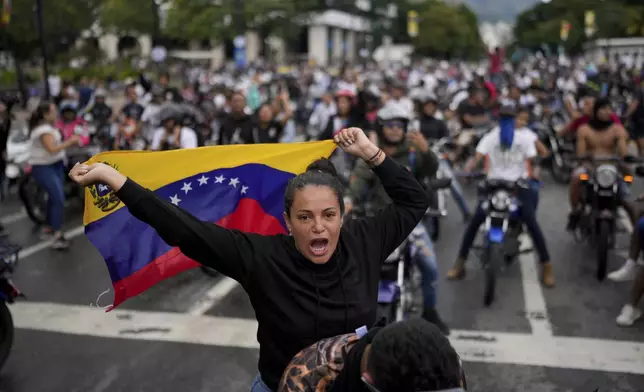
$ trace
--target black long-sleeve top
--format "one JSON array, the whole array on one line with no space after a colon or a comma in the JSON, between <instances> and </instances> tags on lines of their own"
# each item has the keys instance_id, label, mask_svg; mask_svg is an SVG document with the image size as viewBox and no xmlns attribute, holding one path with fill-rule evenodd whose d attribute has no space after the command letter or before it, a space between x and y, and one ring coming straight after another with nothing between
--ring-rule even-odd
<instances>
[{"instance_id":1,"label":"black long-sleeve top","mask_svg":"<svg viewBox=\"0 0 644 392\"><path fill-rule=\"evenodd\" d=\"M380 265L410 233L421 219L429 204L427 194L410 172L387 157L381 164L373 169L393 202L373 217L344 222L337 248L330 260L324 264L315 264L304 258L297 250L293 238L286 235L266 236L225 229L213 223L203 222L129 179L116 194L135 217L155 228L160 237L171 246L179 247L185 255L202 264L215 269L239 282L248 294L258 320L257 338L260 345L259 370L263 380L272 390L276 390L284 369L299 351L323 338L351 332L362 326L370 327L375 323Z\"/></svg>"}]
</instances>

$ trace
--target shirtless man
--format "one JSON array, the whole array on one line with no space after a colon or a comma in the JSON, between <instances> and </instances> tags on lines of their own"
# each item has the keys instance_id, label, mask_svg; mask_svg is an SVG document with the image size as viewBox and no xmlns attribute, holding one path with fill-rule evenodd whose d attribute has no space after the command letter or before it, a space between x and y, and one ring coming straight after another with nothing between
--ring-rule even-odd
<instances>
[{"instance_id":1,"label":"shirtless man","mask_svg":"<svg viewBox=\"0 0 644 392\"><path fill-rule=\"evenodd\" d=\"M581 126L588 124L588 123L593 116L593 110L596 99L593 95L585 95L581 100L581 111L580 115L574 118L561 129L557 132L557 136L561 137L570 136L574 136ZM611 120L616 124L621 124L619 117L613 112L611 115Z\"/></svg>"},{"instance_id":2,"label":"shirtless man","mask_svg":"<svg viewBox=\"0 0 644 392\"><path fill-rule=\"evenodd\" d=\"M628 134L622 125L612 120L613 111L609 101L604 98L596 99L593 109L593 115L589 122L578 129L576 152L577 157L587 156L598 157L612 157L616 155L623 158L628 155ZM587 163L582 163L573 173L570 185L569 194L571 209L568 225L568 230L575 230L579 217L579 205L581 194L581 184L580 175L594 169ZM629 203L625 202L623 189L619 189L622 205L629 214L634 225L635 222L635 210Z\"/></svg>"}]
</instances>

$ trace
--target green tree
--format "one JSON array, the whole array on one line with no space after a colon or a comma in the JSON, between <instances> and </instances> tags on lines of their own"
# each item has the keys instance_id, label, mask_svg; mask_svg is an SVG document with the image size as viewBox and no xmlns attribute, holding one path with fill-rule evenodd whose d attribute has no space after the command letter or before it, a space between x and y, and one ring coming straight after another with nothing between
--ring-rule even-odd
<instances>
[{"instance_id":1,"label":"green tree","mask_svg":"<svg viewBox=\"0 0 644 392\"><path fill-rule=\"evenodd\" d=\"M84 30L89 28L95 19L96 10L100 0L60 0L56 1L43 1L43 27L48 60L53 60L61 54L66 52L70 46L74 44ZM9 52L13 58L15 63L18 88L23 98L23 102L27 101L26 86L26 76L22 69L22 63L35 55L40 45L35 12L36 0L31 0L12 1L12 9L11 20L7 26L0 30L0 49Z\"/></svg>"},{"instance_id":2,"label":"green tree","mask_svg":"<svg viewBox=\"0 0 644 392\"><path fill-rule=\"evenodd\" d=\"M46 40L48 47L48 55L54 58L56 54L75 42L83 30L88 29L95 19L95 14L100 0L61 0L57 1L43 1L43 21ZM35 14L36 0L23 0L12 2L12 12L11 21L5 29L0 30L0 43L4 48L8 49L17 60L23 60L28 59L39 45Z\"/></svg>"},{"instance_id":3,"label":"green tree","mask_svg":"<svg viewBox=\"0 0 644 392\"><path fill-rule=\"evenodd\" d=\"M419 11L420 22L419 27L419 35L413 41L416 48L416 52L431 56L473 58L481 56L483 46L479 35L476 15L465 5L451 5L438 0L430 0L424 9Z\"/></svg>"},{"instance_id":4,"label":"green tree","mask_svg":"<svg viewBox=\"0 0 644 392\"><path fill-rule=\"evenodd\" d=\"M222 0L218 1L206 0L170 0L170 7L167 14L165 33L174 38L190 40L231 38L241 33L235 21L235 0ZM270 34L286 36L295 31L294 27L298 21L305 21L308 13L314 9L317 4L316 0L287 0L283 1L267 0L245 0L243 16L246 28L261 31L263 36Z\"/></svg>"},{"instance_id":5,"label":"green tree","mask_svg":"<svg viewBox=\"0 0 644 392\"><path fill-rule=\"evenodd\" d=\"M515 38L518 44L524 47L532 49L540 48L544 44L551 46L561 45L560 32L562 21L568 21L571 25L569 36L564 45L568 50L573 52L581 50L587 38L585 34L585 12L591 10L595 12L595 17L597 30L593 37L609 38L633 35L639 35L644 27L644 7L641 7L641 0L568 0L564 1L552 1L548 4L540 3L520 14L517 18L515 26Z\"/></svg>"},{"instance_id":6,"label":"green tree","mask_svg":"<svg viewBox=\"0 0 644 392\"><path fill-rule=\"evenodd\" d=\"M228 27L226 23L226 15L232 14L233 8L232 1L220 2L223 4L217 5L213 0L171 0L166 16L165 24L163 33L170 37L185 40L200 40L210 38L220 38Z\"/></svg>"},{"instance_id":7,"label":"green tree","mask_svg":"<svg viewBox=\"0 0 644 392\"><path fill-rule=\"evenodd\" d=\"M116 34L144 34L157 35L159 28L159 7L166 1L154 0L103 0L99 16L100 23L103 28Z\"/></svg>"}]
</instances>

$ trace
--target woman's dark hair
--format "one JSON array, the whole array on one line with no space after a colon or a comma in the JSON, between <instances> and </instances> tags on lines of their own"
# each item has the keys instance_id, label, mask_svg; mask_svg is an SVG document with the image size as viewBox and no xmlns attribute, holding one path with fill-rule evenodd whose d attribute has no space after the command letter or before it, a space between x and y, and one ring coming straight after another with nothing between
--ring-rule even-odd
<instances>
[{"instance_id":1,"label":"woman's dark hair","mask_svg":"<svg viewBox=\"0 0 644 392\"><path fill-rule=\"evenodd\" d=\"M459 388L464 380L459 357L449 341L436 326L422 319L418 318L395 323L387 326L380 330L373 340L367 362L367 370L372 377L376 388L382 392L405 391L432 391L455 388Z\"/></svg>"},{"instance_id":2,"label":"woman's dark hair","mask_svg":"<svg viewBox=\"0 0 644 392\"><path fill-rule=\"evenodd\" d=\"M50 111L51 107L51 102L43 100L38 105L34 111L31 114L28 121L29 134L31 134L32 130L43 123L45 119L45 115Z\"/></svg>"},{"instance_id":3,"label":"woman's dark hair","mask_svg":"<svg viewBox=\"0 0 644 392\"><path fill-rule=\"evenodd\" d=\"M296 192L301 190L308 186L325 186L330 188L336 195L340 208L341 214L344 214L344 193L343 186L338 178L338 174L332 162L326 158L320 158L309 165L305 172L289 180L285 194L285 213L290 217L290 210L293 204Z\"/></svg>"}]
</instances>

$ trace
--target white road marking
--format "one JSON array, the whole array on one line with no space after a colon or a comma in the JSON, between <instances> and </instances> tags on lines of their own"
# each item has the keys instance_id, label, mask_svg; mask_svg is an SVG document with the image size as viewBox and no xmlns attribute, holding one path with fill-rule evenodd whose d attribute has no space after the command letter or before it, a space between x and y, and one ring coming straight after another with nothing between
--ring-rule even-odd
<instances>
[{"instance_id":1,"label":"white road marking","mask_svg":"<svg viewBox=\"0 0 644 392\"><path fill-rule=\"evenodd\" d=\"M10 306L16 327L22 329L107 338L183 343L253 349L259 348L256 338L257 324L256 320L202 316L174 313L115 310L109 313L83 306L28 302L20 302ZM535 336L531 334L499 333L453 330L450 339L463 360L467 362L476 362L525 365L619 373L644 374L644 343L569 337Z\"/></svg>"},{"instance_id":2,"label":"white road marking","mask_svg":"<svg viewBox=\"0 0 644 392\"><path fill-rule=\"evenodd\" d=\"M223 276L221 280L216 283L206 294L205 297L194 304L189 309L187 313L194 316L200 316L204 314L223 299L234 289L239 286L239 283L231 278Z\"/></svg>"},{"instance_id":3,"label":"white road marking","mask_svg":"<svg viewBox=\"0 0 644 392\"><path fill-rule=\"evenodd\" d=\"M99 337L174 342L247 348L258 348L256 337L256 320L251 320L217 317L199 316L177 313L145 312L122 310L117 309L107 313L100 309L85 306L26 302L14 303L10 308L16 328Z\"/></svg>"},{"instance_id":4,"label":"white road marking","mask_svg":"<svg viewBox=\"0 0 644 392\"><path fill-rule=\"evenodd\" d=\"M530 324L533 336L546 337L553 336L552 325L549 319L546 304L541 285L540 275L537 271L537 265L538 261L535 258L536 251L526 254L519 255L519 261L521 272L525 306L525 314ZM529 236L523 233L521 239L522 249L533 248L534 246Z\"/></svg>"},{"instance_id":5,"label":"white road marking","mask_svg":"<svg viewBox=\"0 0 644 392\"><path fill-rule=\"evenodd\" d=\"M51 246L54 240L46 240L25 248L19 252L19 257L21 261L28 257L33 255ZM71 239L85 233L84 232L84 226L81 225L65 232L65 238Z\"/></svg>"},{"instance_id":6,"label":"white road marking","mask_svg":"<svg viewBox=\"0 0 644 392\"><path fill-rule=\"evenodd\" d=\"M632 233L634 229L629 216L625 209L623 208L619 208L618 211L618 223L619 221L618 227L623 228L628 234Z\"/></svg>"},{"instance_id":7,"label":"white road marking","mask_svg":"<svg viewBox=\"0 0 644 392\"><path fill-rule=\"evenodd\" d=\"M3 215L0 219L0 225L10 225L25 219L29 217L28 216L25 209L21 208L20 210L9 214ZM72 205L72 201L66 200L64 204L66 208Z\"/></svg>"},{"instance_id":8,"label":"white road marking","mask_svg":"<svg viewBox=\"0 0 644 392\"><path fill-rule=\"evenodd\" d=\"M9 214L5 215L0 218L0 224L4 226L6 226L15 223L24 219L28 216L27 215L24 209L20 209L22 210Z\"/></svg>"}]
</instances>

